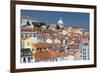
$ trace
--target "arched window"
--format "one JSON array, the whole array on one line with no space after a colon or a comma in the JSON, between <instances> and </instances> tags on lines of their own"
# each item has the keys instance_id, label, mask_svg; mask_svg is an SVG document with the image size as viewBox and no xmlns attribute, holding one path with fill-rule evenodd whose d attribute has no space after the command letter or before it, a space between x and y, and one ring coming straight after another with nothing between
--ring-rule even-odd
<instances>
[{"instance_id":1,"label":"arched window","mask_svg":"<svg viewBox=\"0 0 100 73\"><path fill-rule=\"evenodd\" d=\"M26 58L24 56L23 61L24 62L26 62Z\"/></svg>"},{"instance_id":2,"label":"arched window","mask_svg":"<svg viewBox=\"0 0 100 73\"><path fill-rule=\"evenodd\" d=\"M30 62L31 58L29 56L28 58L28 62Z\"/></svg>"}]
</instances>

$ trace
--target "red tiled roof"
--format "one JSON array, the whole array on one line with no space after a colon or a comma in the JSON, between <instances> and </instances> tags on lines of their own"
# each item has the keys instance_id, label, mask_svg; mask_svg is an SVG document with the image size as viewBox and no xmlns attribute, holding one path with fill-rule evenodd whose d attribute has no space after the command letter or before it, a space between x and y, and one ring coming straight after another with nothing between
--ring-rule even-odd
<instances>
[{"instance_id":1,"label":"red tiled roof","mask_svg":"<svg viewBox=\"0 0 100 73\"><path fill-rule=\"evenodd\" d=\"M38 42L40 43L35 44L35 46L37 49L40 48L48 48L49 47L56 48L61 46L61 44L57 43L48 44L50 43L44 43Z\"/></svg>"},{"instance_id":2,"label":"red tiled roof","mask_svg":"<svg viewBox=\"0 0 100 73\"><path fill-rule=\"evenodd\" d=\"M52 48L56 48L61 46L61 44L57 43L53 43L51 44Z\"/></svg>"},{"instance_id":3,"label":"red tiled roof","mask_svg":"<svg viewBox=\"0 0 100 73\"><path fill-rule=\"evenodd\" d=\"M40 48L47 48L51 45L43 43L39 42L40 43L35 44L35 46L37 49Z\"/></svg>"},{"instance_id":4,"label":"red tiled roof","mask_svg":"<svg viewBox=\"0 0 100 73\"><path fill-rule=\"evenodd\" d=\"M53 34L47 33L43 33L43 36L50 38L57 38L61 39L61 38L65 39L67 36L62 35L58 34Z\"/></svg>"},{"instance_id":5,"label":"red tiled roof","mask_svg":"<svg viewBox=\"0 0 100 73\"><path fill-rule=\"evenodd\" d=\"M21 32L41 32L41 29L39 28L31 28L21 27Z\"/></svg>"},{"instance_id":6,"label":"red tiled roof","mask_svg":"<svg viewBox=\"0 0 100 73\"><path fill-rule=\"evenodd\" d=\"M78 48L78 45L74 44L71 44L67 46L71 49L75 49Z\"/></svg>"},{"instance_id":7,"label":"red tiled roof","mask_svg":"<svg viewBox=\"0 0 100 73\"><path fill-rule=\"evenodd\" d=\"M34 55L35 59L35 61L45 60L57 57L59 56L59 53L55 51L40 51L42 52L37 51Z\"/></svg>"},{"instance_id":8,"label":"red tiled roof","mask_svg":"<svg viewBox=\"0 0 100 73\"><path fill-rule=\"evenodd\" d=\"M60 56L68 56L70 54L67 52L61 52Z\"/></svg>"}]
</instances>

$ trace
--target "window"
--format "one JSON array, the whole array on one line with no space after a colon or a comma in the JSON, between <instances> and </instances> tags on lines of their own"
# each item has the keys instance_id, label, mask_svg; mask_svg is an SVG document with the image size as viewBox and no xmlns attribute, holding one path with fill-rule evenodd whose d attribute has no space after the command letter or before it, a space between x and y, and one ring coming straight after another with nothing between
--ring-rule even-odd
<instances>
[{"instance_id":1,"label":"window","mask_svg":"<svg viewBox=\"0 0 100 73\"><path fill-rule=\"evenodd\" d=\"M30 62L30 57L28 57L28 62Z\"/></svg>"},{"instance_id":2,"label":"window","mask_svg":"<svg viewBox=\"0 0 100 73\"><path fill-rule=\"evenodd\" d=\"M23 58L23 62L26 62L26 60L27 59Z\"/></svg>"},{"instance_id":3,"label":"window","mask_svg":"<svg viewBox=\"0 0 100 73\"><path fill-rule=\"evenodd\" d=\"M31 53L30 51L28 54L29 56L33 54Z\"/></svg>"},{"instance_id":4,"label":"window","mask_svg":"<svg viewBox=\"0 0 100 73\"><path fill-rule=\"evenodd\" d=\"M87 60L90 60L90 58L87 58Z\"/></svg>"},{"instance_id":5,"label":"window","mask_svg":"<svg viewBox=\"0 0 100 73\"><path fill-rule=\"evenodd\" d=\"M26 51L25 55L28 55L28 52Z\"/></svg>"},{"instance_id":6,"label":"window","mask_svg":"<svg viewBox=\"0 0 100 73\"><path fill-rule=\"evenodd\" d=\"M86 60L86 56L83 56L83 60Z\"/></svg>"},{"instance_id":7,"label":"window","mask_svg":"<svg viewBox=\"0 0 100 73\"><path fill-rule=\"evenodd\" d=\"M79 56L82 57L82 56L83 55Z\"/></svg>"},{"instance_id":8,"label":"window","mask_svg":"<svg viewBox=\"0 0 100 73\"><path fill-rule=\"evenodd\" d=\"M31 50L34 51L34 49Z\"/></svg>"},{"instance_id":9,"label":"window","mask_svg":"<svg viewBox=\"0 0 100 73\"><path fill-rule=\"evenodd\" d=\"M83 56L83 58L86 58L86 56Z\"/></svg>"},{"instance_id":10,"label":"window","mask_svg":"<svg viewBox=\"0 0 100 73\"><path fill-rule=\"evenodd\" d=\"M36 33L34 33L34 37L36 37Z\"/></svg>"},{"instance_id":11,"label":"window","mask_svg":"<svg viewBox=\"0 0 100 73\"><path fill-rule=\"evenodd\" d=\"M86 54L87 53L83 53L84 57Z\"/></svg>"},{"instance_id":12,"label":"window","mask_svg":"<svg viewBox=\"0 0 100 73\"><path fill-rule=\"evenodd\" d=\"M87 49L83 49L84 53L86 50Z\"/></svg>"},{"instance_id":13,"label":"window","mask_svg":"<svg viewBox=\"0 0 100 73\"><path fill-rule=\"evenodd\" d=\"M84 57L83 60L86 60L86 57Z\"/></svg>"},{"instance_id":14,"label":"window","mask_svg":"<svg viewBox=\"0 0 100 73\"><path fill-rule=\"evenodd\" d=\"M87 58L89 58L89 55L87 55Z\"/></svg>"},{"instance_id":15,"label":"window","mask_svg":"<svg viewBox=\"0 0 100 73\"><path fill-rule=\"evenodd\" d=\"M46 48L43 49L46 50Z\"/></svg>"},{"instance_id":16,"label":"window","mask_svg":"<svg viewBox=\"0 0 100 73\"><path fill-rule=\"evenodd\" d=\"M42 48L38 49L41 51L42 51Z\"/></svg>"},{"instance_id":17,"label":"window","mask_svg":"<svg viewBox=\"0 0 100 73\"><path fill-rule=\"evenodd\" d=\"M21 56L25 55L23 53L23 52L21 52Z\"/></svg>"},{"instance_id":18,"label":"window","mask_svg":"<svg viewBox=\"0 0 100 73\"><path fill-rule=\"evenodd\" d=\"M27 37L27 34L24 36Z\"/></svg>"},{"instance_id":19,"label":"window","mask_svg":"<svg viewBox=\"0 0 100 73\"><path fill-rule=\"evenodd\" d=\"M28 41L27 46L30 46L30 43Z\"/></svg>"},{"instance_id":20,"label":"window","mask_svg":"<svg viewBox=\"0 0 100 73\"><path fill-rule=\"evenodd\" d=\"M89 50L87 53L89 54Z\"/></svg>"}]
</instances>

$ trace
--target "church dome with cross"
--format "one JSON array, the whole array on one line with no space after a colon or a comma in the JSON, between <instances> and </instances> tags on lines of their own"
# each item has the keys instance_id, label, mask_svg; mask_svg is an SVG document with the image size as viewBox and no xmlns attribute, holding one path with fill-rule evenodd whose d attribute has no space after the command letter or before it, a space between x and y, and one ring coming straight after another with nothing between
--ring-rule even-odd
<instances>
[{"instance_id":1,"label":"church dome with cross","mask_svg":"<svg viewBox=\"0 0 100 73\"><path fill-rule=\"evenodd\" d=\"M59 20L58 19L58 24L60 28L63 28L64 26L63 22L61 18L61 16Z\"/></svg>"}]
</instances>

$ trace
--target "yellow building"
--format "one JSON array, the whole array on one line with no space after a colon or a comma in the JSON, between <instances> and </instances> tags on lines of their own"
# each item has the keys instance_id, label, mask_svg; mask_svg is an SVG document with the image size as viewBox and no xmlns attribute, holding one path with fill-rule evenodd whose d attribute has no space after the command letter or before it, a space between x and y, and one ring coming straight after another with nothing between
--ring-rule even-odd
<instances>
[{"instance_id":1,"label":"yellow building","mask_svg":"<svg viewBox=\"0 0 100 73\"><path fill-rule=\"evenodd\" d=\"M37 39L37 37L24 37L22 41L23 47L24 48L30 48L30 49L34 54L36 49L34 45L38 42Z\"/></svg>"},{"instance_id":2,"label":"yellow building","mask_svg":"<svg viewBox=\"0 0 100 73\"><path fill-rule=\"evenodd\" d=\"M67 31L68 33L71 32L76 33L83 34L84 29L81 27L68 27Z\"/></svg>"},{"instance_id":3,"label":"yellow building","mask_svg":"<svg viewBox=\"0 0 100 73\"><path fill-rule=\"evenodd\" d=\"M29 37L31 38L26 38L28 39L24 40L24 48L32 48L32 45L36 43L37 43L37 38L33 37Z\"/></svg>"}]
</instances>

